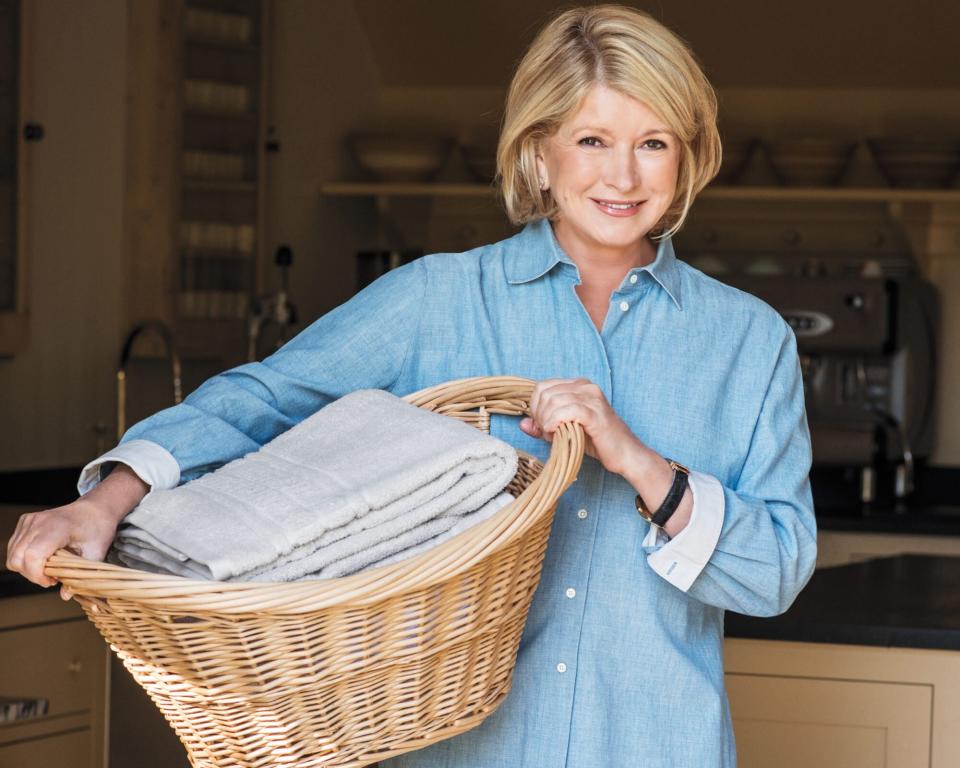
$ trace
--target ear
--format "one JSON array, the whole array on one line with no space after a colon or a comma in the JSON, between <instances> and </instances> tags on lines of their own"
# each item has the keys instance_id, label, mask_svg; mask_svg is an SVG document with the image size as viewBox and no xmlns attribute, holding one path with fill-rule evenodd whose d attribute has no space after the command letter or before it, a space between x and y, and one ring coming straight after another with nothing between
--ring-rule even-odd
<instances>
[{"instance_id":1,"label":"ear","mask_svg":"<svg viewBox=\"0 0 960 768\"><path fill-rule=\"evenodd\" d=\"M540 189L544 191L549 189L549 176L544 158L538 148L538 149L535 155L535 159L537 178Z\"/></svg>"}]
</instances>

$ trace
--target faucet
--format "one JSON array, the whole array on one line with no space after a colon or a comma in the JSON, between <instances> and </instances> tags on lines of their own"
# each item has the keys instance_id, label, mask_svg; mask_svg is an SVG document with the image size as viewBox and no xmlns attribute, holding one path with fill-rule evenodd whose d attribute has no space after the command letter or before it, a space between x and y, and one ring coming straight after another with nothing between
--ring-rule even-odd
<instances>
[{"instance_id":1,"label":"faucet","mask_svg":"<svg viewBox=\"0 0 960 768\"><path fill-rule=\"evenodd\" d=\"M182 401L181 378L181 362L175 346L172 332L168 325L159 320L147 320L137 324L127 335L123 344L117 374L117 441L121 439L125 431L126 407L126 369L132 353L134 343L139 336L146 333L151 333L158 336L163 342L171 367L174 405L178 404Z\"/></svg>"},{"instance_id":2,"label":"faucet","mask_svg":"<svg viewBox=\"0 0 960 768\"><path fill-rule=\"evenodd\" d=\"M914 491L915 462L906 427L901 420L872 403L869 408L879 420L880 424L895 433L898 439L901 459L895 469L895 485L894 494L897 501L901 502Z\"/></svg>"},{"instance_id":3,"label":"faucet","mask_svg":"<svg viewBox=\"0 0 960 768\"><path fill-rule=\"evenodd\" d=\"M289 301L288 270L293 260L293 250L287 245L280 245L277 249L274 260L279 270L281 286L274 294L253 298L248 325L248 349L247 358L250 363L258 360L258 344L262 328L271 322L277 326L279 334L276 344L277 348L286 342L289 329L298 321L296 307Z\"/></svg>"}]
</instances>

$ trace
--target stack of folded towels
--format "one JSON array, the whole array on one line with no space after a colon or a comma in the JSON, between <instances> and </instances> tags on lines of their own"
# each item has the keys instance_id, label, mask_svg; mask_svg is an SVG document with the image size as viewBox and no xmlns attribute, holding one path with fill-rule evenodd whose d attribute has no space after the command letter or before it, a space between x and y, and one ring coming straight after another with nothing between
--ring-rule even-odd
<instances>
[{"instance_id":1,"label":"stack of folded towels","mask_svg":"<svg viewBox=\"0 0 960 768\"><path fill-rule=\"evenodd\" d=\"M178 488L150 492L122 523L107 560L139 569L202 579L282 581L342 576L416 555L489 517L514 499L504 489L517 472L517 453L511 446L456 419L426 411L381 390L359 390L338 399L258 450Z\"/></svg>"}]
</instances>

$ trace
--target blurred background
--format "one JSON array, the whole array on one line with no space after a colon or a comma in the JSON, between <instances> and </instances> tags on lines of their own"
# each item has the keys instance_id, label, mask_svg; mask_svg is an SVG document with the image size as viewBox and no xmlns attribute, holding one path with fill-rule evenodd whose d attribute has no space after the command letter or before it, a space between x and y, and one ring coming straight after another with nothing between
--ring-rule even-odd
<instances>
[{"instance_id":1,"label":"blurred background","mask_svg":"<svg viewBox=\"0 0 960 768\"><path fill-rule=\"evenodd\" d=\"M260 357L385 271L426 253L465 250L513 233L492 186L493 158L506 88L519 58L539 28L563 6L551 0L84 0L0 0L0 495L0 542L10 534L20 512L68 502L81 465L114 445L122 428L184 396L210 374ZM797 331L815 453L814 479L823 567L907 552L960 555L960 246L960 4L946 1L805 2L628 2L651 13L689 42L718 91L725 158L720 176L702 195L676 242L679 257L721 280L757 294L777 308ZM90 714L81 748L66 749L120 766L180 765L179 746L116 663L111 684L102 658L84 689ZM38 760L40 735L26 753Z\"/></svg>"}]
</instances>

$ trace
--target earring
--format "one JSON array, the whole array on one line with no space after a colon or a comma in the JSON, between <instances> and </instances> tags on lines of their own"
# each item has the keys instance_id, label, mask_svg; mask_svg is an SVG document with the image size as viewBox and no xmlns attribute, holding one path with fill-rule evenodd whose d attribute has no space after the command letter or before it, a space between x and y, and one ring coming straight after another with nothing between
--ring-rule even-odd
<instances>
[{"instance_id":1,"label":"earring","mask_svg":"<svg viewBox=\"0 0 960 768\"><path fill-rule=\"evenodd\" d=\"M542 178L538 178L539 188L542 191L546 191L547 187L545 180Z\"/></svg>"}]
</instances>

